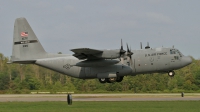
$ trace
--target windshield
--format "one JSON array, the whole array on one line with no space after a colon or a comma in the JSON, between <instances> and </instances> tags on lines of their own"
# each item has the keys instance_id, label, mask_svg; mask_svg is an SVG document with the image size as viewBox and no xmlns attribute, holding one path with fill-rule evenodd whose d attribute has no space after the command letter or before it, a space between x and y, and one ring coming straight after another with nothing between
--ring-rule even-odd
<instances>
[{"instance_id":1,"label":"windshield","mask_svg":"<svg viewBox=\"0 0 200 112\"><path fill-rule=\"evenodd\" d=\"M175 51L180 55L180 57L184 56L179 50Z\"/></svg>"},{"instance_id":2,"label":"windshield","mask_svg":"<svg viewBox=\"0 0 200 112\"><path fill-rule=\"evenodd\" d=\"M183 55L179 50L175 49L170 49L170 54L178 54L181 58Z\"/></svg>"}]
</instances>

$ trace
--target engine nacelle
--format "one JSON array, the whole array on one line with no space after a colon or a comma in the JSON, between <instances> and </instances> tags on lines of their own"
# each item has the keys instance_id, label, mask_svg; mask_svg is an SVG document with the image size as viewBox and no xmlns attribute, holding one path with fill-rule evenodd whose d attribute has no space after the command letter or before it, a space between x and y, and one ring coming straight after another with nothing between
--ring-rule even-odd
<instances>
[{"instance_id":1,"label":"engine nacelle","mask_svg":"<svg viewBox=\"0 0 200 112\"><path fill-rule=\"evenodd\" d=\"M120 49L115 49L117 50L102 50L104 51L100 54L94 56L96 56L100 58L107 59L115 59L120 57Z\"/></svg>"}]
</instances>

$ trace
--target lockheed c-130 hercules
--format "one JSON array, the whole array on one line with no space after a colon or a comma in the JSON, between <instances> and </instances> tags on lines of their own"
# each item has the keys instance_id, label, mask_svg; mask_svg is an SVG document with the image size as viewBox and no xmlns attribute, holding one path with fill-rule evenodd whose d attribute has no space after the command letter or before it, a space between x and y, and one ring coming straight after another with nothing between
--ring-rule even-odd
<instances>
[{"instance_id":1,"label":"lockheed c-130 hercules","mask_svg":"<svg viewBox=\"0 0 200 112\"><path fill-rule=\"evenodd\" d=\"M127 44L127 51L124 50L121 41L121 48L113 50L100 50L85 48L71 49L71 51L75 53L72 55L59 54L55 54L47 53L42 46L29 24L25 18L17 18L14 25L13 46L11 59L8 63L31 64L35 64L52 70L70 76L77 78L84 79L91 79L98 78L101 83L105 83L120 82L123 80L123 77L129 75L134 76L138 74L164 72L168 73L169 76L173 77L175 74L174 70L179 69L188 65L193 61L189 56L185 56L177 49L173 48L163 48L165 47L157 48L150 48L148 44L145 48L146 49L142 49L142 44L141 49L137 50L130 50Z\"/></svg>"}]
</instances>

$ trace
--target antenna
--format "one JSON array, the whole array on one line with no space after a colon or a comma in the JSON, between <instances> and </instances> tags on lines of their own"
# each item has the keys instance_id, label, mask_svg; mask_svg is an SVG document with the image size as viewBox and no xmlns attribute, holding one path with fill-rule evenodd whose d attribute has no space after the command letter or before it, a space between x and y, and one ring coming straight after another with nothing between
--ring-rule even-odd
<instances>
[{"instance_id":1,"label":"antenna","mask_svg":"<svg viewBox=\"0 0 200 112\"><path fill-rule=\"evenodd\" d=\"M140 42L140 47L142 50L142 42Z\"/></svg>"},{"instance_id":2,"label":"antenna","mask_svg":"<svg viewBox=\"0 0 200 112\"><path fill-rule=\"evenodd\" d=\"M145 49L149 49L150 48L149 43L148 41L147 43L147 47L146 45Z\"/></svg>"}]
</instances>

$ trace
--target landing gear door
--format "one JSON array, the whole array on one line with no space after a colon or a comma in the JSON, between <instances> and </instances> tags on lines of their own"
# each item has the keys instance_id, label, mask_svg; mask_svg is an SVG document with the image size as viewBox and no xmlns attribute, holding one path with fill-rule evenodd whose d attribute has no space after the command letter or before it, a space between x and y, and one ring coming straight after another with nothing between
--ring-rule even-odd
<instances>
[{"instance_id":1,"label":"landing gear door","mask_svg":"<svg viewBox=\"0 0 200 112\"><path fill-rule=\"evenodd\" d=\"M87 77L90 77L91 73L91 68L89 67L84 67L85 71L84 69L85 73L86 78Z\"/></svg>"}]
</instances>

